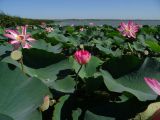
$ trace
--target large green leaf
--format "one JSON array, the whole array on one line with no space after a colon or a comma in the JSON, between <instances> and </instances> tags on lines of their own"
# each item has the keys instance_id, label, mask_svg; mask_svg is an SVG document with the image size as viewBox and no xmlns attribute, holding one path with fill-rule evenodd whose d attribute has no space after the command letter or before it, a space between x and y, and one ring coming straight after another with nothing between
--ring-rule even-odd
<instances>
[{"instance_id":1,"label":"large green leaf","mask_svg":"<svg viewBox=\"0 0 160 120\"><path fill-rule=\"evenodd\" d=\"M133 55L123 55L123 56L119 58L120 57L114 57L105 62L102 66L103 69L108 71L112 74L114 78L117 78L121 76L131 72L139 68L142 63L142 60L141 60L137 57Z\"/></svg>"},{"instance_id":2,"label":"large green leaf","mask_svg":"<svg viewBox=\"0 0 160 120\"><path fill-rule=\"evenodd\" d=\"M49 43L47 43L43 40L39 40L35 42L32 46L32 48L35 48L43 50L50 52L56 53L60 53L62 50L61 46L62 48L62 44L58 44L53 46Z\"/></svg>"},{"instance_id":3,"label":"large green leaf","mask_svg":"<svg viewBox=\"0 0 160 120\"><path fill-rule=\"evenodd\" d=\"M114 101L107 101L104 96L100 99L95 99L96 95L95 95L89 100L87 100L88 102L87 106L88 105L89 105L87 109L97 115L111 117L111 118L115 118L117 120L129 120L131 118L136 117L134 116L138 114L137 113L144 111L148 105L151 101L142 102L137 99L138 98L131 96L133 97L128 100L124 102L122 102L122 101L118 103ZM111 96L108 96L111 98L113 96L111 95L116 95L114 94L110 94ZM117 99L116 99L116 101L121 101ZM85 107L87 107L86 105Z\"/></svg>"},{"instance_id":4,"label":"large green leaf","mask_svg":"<svg viewBox=\"0 0 160 120\"><path fill-rule=\"evenodd\" d=\"M55 108L53 112L53 115L52 120L61 120L61 110L65 102L69 97L69 95L64 95L66 96L62 96L59 100L59 102L55 105L54 109Z\"/></svg>"},{"instance_id":5,"label":"large green leaf","mask_svg":"<svg viewBox=\"0 0 160 120\"><path fill-rule=\"evenodd\" d=\"M6 51L12 51L13 49L11 45L1 45L0 48L0 56L6 54Z\"/></svg>"},{"instance_id":6,"label":"large green leaf","mask_svg":"<svg viewBox=\"0 0 160 120\"><path fill-rule=\"evenodd\" d=\"M50 33L46 36L53 39L53 41L55 41L65 43L69 41L68 37L66 37L62 34L57 34L53 32Z\"/></svg>"},{"instance_id":7,"label":"large green leaf","mask_svg":"<svg viewBox=\"0 0 160 120\"><path fill-rule=\"evenodd\" d=\"M59 53L56 54L52 52L47 52L46 50L38 49L32 48L34 49L23 49L23 63L28 66L34 68L38 69L39 68L43 68L52 64L58 63L60 61L65 59L67 58L63 55L65 54Z\"/></svg>"},{"instance_id":8,"label":"large green leaf","mask_svg":"<svg viewBox=\"0 0 160 120\"><path fill-rule=\"evenodd\" d=\"M117 79L114 79L107 71L101 70L103 78L104 78L104 82L108 89L112 91L121 93L122 92L126 91L131 93L135 95L138 99L142 101L149 100L154 100L157 96L146 84L144 80L144 77L149 77L154 78L160 80L160 74L159 76L160 69L159 71L160 65L160 63L157 61L156 60L147 58L144 62L140 69L138 71L134 72L131 73Z\"/></svg>"},{"instance_id":9,"label":"large green leaf","mask_svg":"<svg viewBox=\"0 0 160 120\"><path fill-rule=\"evenodd\" d=\"M104 47L100 45L96 45L97 48L104 53L108 55L111 55L115 57L118 57L122 55L122 51L120 49L116 49L116 51L114 51L110 48Z\"/></svg>"},{"instance_id":10,"label":"large green leaf","mask_svg":"<svg viewBox=\"0 0 160 120\"><path fill-rule=\"evenodd\" d=\"M62 34L58 34L54 32L52 32L50 33L46 36L50 39L46 40L54 44L57 43L65 44L66 45L67 44L73 46L77 46L78 42L79 41L76 41L73 37L67 36L69 37L66 37Z\"/></svg>"},{"instance_id":11,"label":"large green leaf","mask_svg":"<svg viewBox=\"0 0 160 120\"><path fill-rule=\"evenodd\" d=\"M69 76L66 77L66 78L59 80L54 81L51 86L51 88L53 88L57 90L58 91L60 91L66 93L73 93L75 89L76 88L74 88L76 84L73 78Z\"/></svg>"},{"instance_id":12,"label":"large green leaf","mask_svg":"<svg viewBox=\"0 0 160 120\"><path fill-rule=\"evenodd\" d=\"M67 60L63 60L55 64L48 66L44 68L35 69L28 67L24 65L23 68L24 66L24 72L28 74L29 76L34 77L35 77L41 80L48 86L52 88L55 88L53 87L57 85L53 85L53 83L57 84L55 83L61 84L58 82L54 82L57 78L57 73L58 75L59 71L67 69L71 69L71 65L70 65L68 60L66 59ZM9 57L6 58L1 61L8 63L10 63L20 68L21 68L20 64L16 61L13 60ZM59 86L58 84L57 88Z\"/></svg>"},{"instance_id":13,"label":"large green leaf","mask_svg":"<svg viewBox=\"0 0 160 120\"><path fill-rule=\"evenodd\" d=\"M0 120L14 120L10 117L5 115L0 113Z\"/></svg>"},{"instance_id":14,"label":"large green leaf","mask_svg":"<svg viewBox=\"0 0 160 120\"><path fill-rule=\"evenodd\" d=\"M155 41L151 40L147 40L146 43L153 52L160 52L160 45Z\"/></svg>"},{"instance_id":15,"label":"large green leaf","mask_svg":"<svg viewBox=\"0 0 160 120\"><path fill-rule=\"evenodd\" d=\"M146 35L143 35L141 34L137 36L137 42L140 42L143 46L146 46L145 40L146 41L146 39L148 39L148 38L146 38ZM149 38L149 39L151 39Z\"/></svg>"},{"instance_id":16,"label":"large green leaf","mask_svg":"<svg viewBox=\"0 0 160 120\"><path fill-rule=\"evenodd\" d=\"M137 51L139 51L144 52L145 48L145 46L140 42L134 42L133 44L133 48Z\"/></svg>"},{"instance_id":17,"label":"large green leaf","mask_svg":"<svg viewBox=\"0 0 160 120\"><path fill-rule=\"evenodd\" d=\"M115 120L115 118L108 117L97 115L89 111L86 111L85 115L84 120Z\"/></svg>"},{"instance_id":18,"label":"large green leaf","mask_svg":"<svg viewBox=\"0 0 160 120\"><path fill-rule=\"evenodd\" d=\"M0 97L1 95L0 104L0 113L10 117L14 120L41 120L41 114L37 109L42 102L45 95L50 94L48 88L39 80L35 78L30 78L25 75L18 69L16 69L12 71L9 69L6 63L0 63ZM0 119L2 117L0 114Z\"/></svg>"}]
</instances>

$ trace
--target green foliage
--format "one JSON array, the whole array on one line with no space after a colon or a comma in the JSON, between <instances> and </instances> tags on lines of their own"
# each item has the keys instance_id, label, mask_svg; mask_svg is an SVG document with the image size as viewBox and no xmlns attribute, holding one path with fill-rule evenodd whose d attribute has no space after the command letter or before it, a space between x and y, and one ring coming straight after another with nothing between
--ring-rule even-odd
<instances>
[{"instance_id":1,"label":"green foliage","mask_svg":"<svg viewBox=\"0 0 160 120\"><path fill-rule=\"evenodd\" d=\"M117 78L133 71L134 70L136 70L141 65L143 60L139 59L137 56L131 55L123 55L125 56L118 57L114 57L105 62L102 67L104 70L108 70L113 76L113 77Z\"/></svg>"},{"instance_id":2,"label":"green foliage","mask_svg":"<svg viewBox=\"0 0 160 120\"><path fill-rule=\"evenodd\" d=\"M146 43L153 52L160 52L160 44L159 46L158 42L149 40L147 41L146 42Z\"/></svg>"},{"instance_id":3,"label":"green foliage","mask_svg":"<svg viewBox=\"0 0 160 120\"><path fill-rule=\"evenodd\" d=\"M159 62L160 52L160 44L159 33L160 27L158 26L151 27L147 26L143 26L137 34L136 39L132 39L126 38L119 33L116 28L107 25L101 26L62 26L51 24L47 24L47 27L53 27L53 32L48 32L38 24L42 21L40 20L35 22L31 20L1 15L0 40L0 91L1 96L0 103L0 119L7 120L41 120L43 115L43 120L82 120L100 120L129 119L133 118L138 114L145 110L150 102L158 102L157 96L146 84L143 77L150 77L160 80L159 74L160 60ZM20 60L16 61L11 59L10 54L13 50L12 46L8 44L9 39L3 36L6 30L10 26L13 30L18 25L23 25L26 24L35 24L29 26L28 32L37 41L31 44L33 48L27 49L20 49L24 57ZM89 51L92 56L90 61L85 65L83 65L79 73L80 66L73 56L76 50L82 49L83 44L84 49ZM56 103L47 110L42 113L36 109L43 103L44 96L50 94L53 96L51 104L55 99ZM79 30L83 27L84 31ZM4 20L8 18L8 22Z\"/></svg>"},{"instance_id":4,"label":"green foliage","mask_svg":"<svg viewBox=\"0 0 160 120\"><path fill-rule=\"evenodd\" d=\"M87 65L82 67L81 71L79 72L79 76L82 78L92 77L94 74L95 72L96 74L96 68L103 63L100 59L94 56L93 55L90 61ZM80 66L77 61L74 60L72 56L70 59L70 63L73 63L72 69L73 68L77 73L79 69L80 67Z\"/></svg>"},{"instance_id":5,"label":"green foliage","mask_svg":"<svg viewBox=\"0 0 160 120\"><path fill-rule=\"evenodd\" d=\"M0 114L0 119L3 120L14 120L12 118L3 114Z\"/></svg>"},{"instance_id":6,"label":"green foliage","mask_svg":"<svg viewBox=\"0 0 160 120\"><path fill-rule=\"evenodd\" d=\"M156 99L157 95L148 87L144 81L144 77L154 78L159 80L160 79L159 74L160 70L159 72L160 63L155 60L150 59L146 59L139 70L135 72L133 72L117 79L114 79L108 72L101 70L102 74L104 78L105 85L112 91L119 92L130 92L130 93L135 95L139 100L144 101L148 100L152 100Z\"/></svg>"},{"instance_id":7,"label":"green foliage","mask_svg":"<svg viewBox=\"0 0 160 120\"><path fill-rule=\"evenodd\" d=\"M60 70L70 69L70 65L71 66L68 61L69 60L63 60L55 64L53 64L44 68L35 69L33 68L28 67L24 65L23 64L23 69L24 73L25 73L32 77L35 77L43 81L47 86L51 87L51 88L55 86L53 83L57 83L61 84L60 83L56 81L57 77L57 73L58 74ZM20 63L16 62L18 61L14 61L9 57L4 59L3 58L3 62L10 63L15 65L21 69L21 67Z\"/></svg>"},{"instance_id":8,"label":"green foliage","mask_svg":"<svg viewBox=\"0 0 160 120\"><path fill-rule=\"evenodd\" d=\"M55 88L53 89L66 93L73 93L75 89L74 88L76 84L73 78L69 76L67 76L67 77L61 80L57 80L53 82L51 86L53 87L51 88Z\"/></svg>"},{"instance_id":9,"label":"green foliage","mask_svg":"<svg viewBox=\"0 0 160 120\"><path fill-rule=\"evenodd\" d=\"M48 20L34 19L21 18L16 16L10 16L3 13L0 13L0 26L7 27L11 27L19 25L26 25L24 24L31 25L38 25L42 23L40 22L52 23L53 21L52 20Z\"/></svg>"},{"instance_id":10,"label":"green foliage","mask_svg":"<svg viewBox=\"0 0 160 120\"><path fill-rule=\"evenodd\" d=\"M40 105L42 102L44 96L48 94L50 94L48 89L42 82L35 78L30 78L23 74L19 69L11 70L8 68L7 64L3 63L0 63L0 68L1 66L0 73L0 97L1 95L0 103L0 119L1 117L3 118L4 116L4 120L28 120L39 120L43 119L41 117L40 111L37 110L37 109ZM35 86L38 86L36 89ZM1 116L1 113L2 114L4 115Z\"/></svg>"}]
</instances>

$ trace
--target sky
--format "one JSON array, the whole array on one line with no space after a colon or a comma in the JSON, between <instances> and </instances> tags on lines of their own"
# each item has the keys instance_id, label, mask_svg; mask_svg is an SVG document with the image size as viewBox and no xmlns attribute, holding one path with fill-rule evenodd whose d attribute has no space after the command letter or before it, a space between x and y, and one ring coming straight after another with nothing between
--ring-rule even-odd
<instances>
[{"instance_id":1,"label":"sky","mask_svg":"<svg viewBox=\"0 0 160 120\"><path fill-rule=\"evenodd\" d=\"M7 14L12 15L19 16L25 18L29 18L50 19L159 19L160 21L160 0L0 0L0 11L2 11Z\"/></svg>"}]
</instances>

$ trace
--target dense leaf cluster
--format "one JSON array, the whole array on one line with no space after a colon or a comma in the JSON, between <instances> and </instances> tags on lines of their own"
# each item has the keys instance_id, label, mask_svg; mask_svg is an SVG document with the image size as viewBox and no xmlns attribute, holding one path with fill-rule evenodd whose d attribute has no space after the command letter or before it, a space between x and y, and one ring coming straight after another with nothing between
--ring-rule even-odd
<instances>
[{"instance_id":1,"label":"dense leaf cluster","mask_svg":"<svg viewBox=\"0 0 160 120\"><path fill-rule=\"evenodd\" d=\"M46 120L91 120L127 120L135 117L139 113L145 110L150 103L158 100L157 95L148 87L144 81L144 77L150 77L160 80L160 59L159 61L160 53L160 26L142 26L137 34L136 39L130 39L123 36L119 33L117 29L107 25L101 26L70 26L48 25L54 29L52 32L46 32L45 29L40 26L30 26L28 31L36 41L36 42L32 44L32 49L21 49L23 54L23 72L20 61L15 61L11 59L10 54L13 49L11 45L8 44L8 39L3 36L4 32L8 28L0 27L0 92L1 97L0 102L0 116L5 120L41 120L41 114L37 109L42 102L44 96L49 94L51 98L57 100L56 104L43 113L43 119ZM73 56L74 52L79 49L81 45L93 55L89 63L83 66L78 75L78 84L77 89L75 89L76 83L75 78L80 66L75 60ZM83 31L79 30L83 27Z\"/></svg>"}]
</instances>

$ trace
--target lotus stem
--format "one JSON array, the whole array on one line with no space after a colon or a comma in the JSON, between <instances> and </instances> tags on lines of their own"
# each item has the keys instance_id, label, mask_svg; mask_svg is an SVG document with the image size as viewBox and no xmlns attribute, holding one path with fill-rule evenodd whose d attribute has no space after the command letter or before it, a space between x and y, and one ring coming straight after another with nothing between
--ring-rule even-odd
<instances>
[{"instance_id":1,"label":"lotus stem","mask_svg":"<svg viewBox=\"0 0 160 120\"><path fill-rule=\"evenodd\" d=\"M24 70L23 61L23 56L22 56L19 62L20 62L21 66L21 69L24 74L25 74ZM21 48L23 51L23 47L21 42L20 46L21 44Z\"/></svg>"},{"instance_id":2,"label":"lotus stem","mask_svg":"<svg viewBox=\"0 0 160 120\"><path fill-rule=\"evenodd\" d=\"M78 79L78 75L80 71L81 70L83 65L81 65L77 73L76 74L75 80L76 84L75 88L77 91Z\"/></svg>"},{"instance_id":3,"label":"lotus stem","mask_svg":"<svg viewBox=\"0 0 160 120\"><path fill-rule=\"evenodd\" d=\"M19 61L21 65L21 69L24 74L25 74L24 69L23 62L23 58L21 57L20 61Z\"/></svg>"},{"instance_id":4,"label":"lotus stem","mask_svg":"<svg viewBox=\"0 0 160 120\"><path fill-rule=\"evenodd\" d=\"M129 42L127 42L128 46L128 47L133 54L133 50Z\"/></svg>"}]
</instances>

